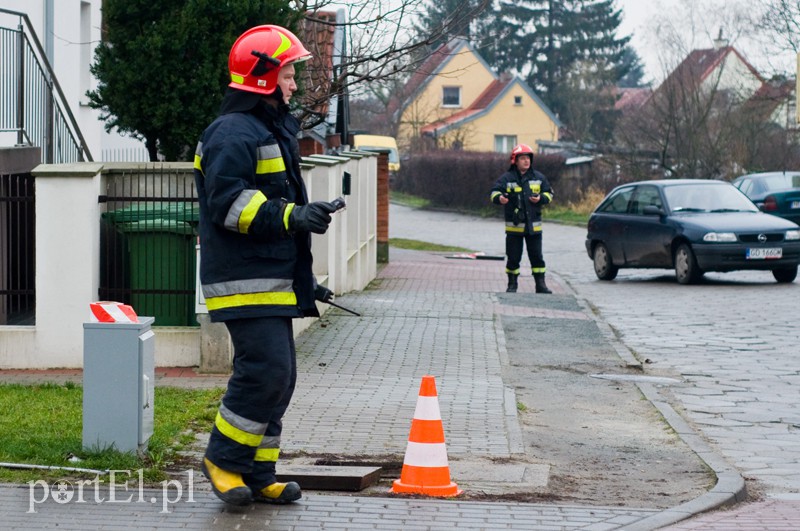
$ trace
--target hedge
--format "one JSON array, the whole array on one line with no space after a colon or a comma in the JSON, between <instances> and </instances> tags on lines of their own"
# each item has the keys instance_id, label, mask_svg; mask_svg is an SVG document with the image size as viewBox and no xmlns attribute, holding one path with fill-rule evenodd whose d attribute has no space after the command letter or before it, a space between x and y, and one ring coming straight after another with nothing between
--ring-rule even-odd
<instances>
[{"instance_id":1,"label":"hedge","mask_svg":"<svg viewBox=\"0 0 800 531\"><path fill-rule=\"evenodd\" d=\"M491 187L501 174L509 169L509 154L484 152L446 151L442 150L422 153L403 159L400 170L392 183L392 188L398 191L427 199L435 206L453 209L463 208L471 210L488 206ZM534 155L534 169L543 173L547 177L557 197L559 177L564 167L565 159L558 155Z\"/></svg>"}]
</instances>

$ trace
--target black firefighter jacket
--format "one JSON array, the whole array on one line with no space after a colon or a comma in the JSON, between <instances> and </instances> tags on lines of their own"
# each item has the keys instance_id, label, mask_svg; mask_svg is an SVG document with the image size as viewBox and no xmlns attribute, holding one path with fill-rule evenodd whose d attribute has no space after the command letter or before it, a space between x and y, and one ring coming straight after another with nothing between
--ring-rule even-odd
<instances>
[{"instance_id":1,"label":"black firefighter jacket","mask_svg":"<svg viewBox=\"0 0 800 531\"><path fill-rule=\"evenodd\" d=\"M299 167L300 158L296 136L300 123L284 108L275 109L246 94L234 96L256 104L247 110L248 105L223 105L223 113L205 130L197 147L194 164L200 211L199 231L201 254L200 276L203 294L212 321L269 316L301 317L318 315L314 299L315 279L312 272L311 238L308 232L292 233L286 230L285 207L287 203L305 204L309 201Z\"/></svg>"},{"instance_id":2,"label":"black firefighter jacket","mask_svg":"<svg viewBox=\"0 0 800 531\"><path fill-rule=\"evenodd\" d=\"M540 172L530 169L522 176L513 164L495 183L491 190L490 198L493 203L500 204L499 197L503 194L510 200L504 207L505 226L506 233L520 236L540 233L542 229L541 216L541 208L552 201L554 193L546 177ZM528 200L532 194L540 194L540 200L537 204Z\"/></svg>"}]
</instances>

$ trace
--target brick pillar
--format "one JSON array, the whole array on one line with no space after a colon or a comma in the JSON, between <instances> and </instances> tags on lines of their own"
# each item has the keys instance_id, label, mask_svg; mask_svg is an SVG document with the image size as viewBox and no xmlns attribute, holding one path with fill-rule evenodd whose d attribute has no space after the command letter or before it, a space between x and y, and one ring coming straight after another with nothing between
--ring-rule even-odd
<instances>
[{"instance_id":1,"label":"brick pillar","mask_svg":"<svg viewBox=\"0 0 800 531\"><path fill-rule=\"evenodd\" d=\"M377 169L377 259L378 263L389 263L389 180L388 157L387 153L379 153Z\"/></svg>"},{"instance_id":2,"label":"brick pillar","mask_svg":"<svg viewBox=\"0 0 800 531\"><path fill-rule=\"evenodd\" d=\"M312 138L308 137L306 137L299 139L299 143L300 153L303 157L316 154L320 154L324 153L324 147L318 142Z\"/></svg>"}]
</instances>

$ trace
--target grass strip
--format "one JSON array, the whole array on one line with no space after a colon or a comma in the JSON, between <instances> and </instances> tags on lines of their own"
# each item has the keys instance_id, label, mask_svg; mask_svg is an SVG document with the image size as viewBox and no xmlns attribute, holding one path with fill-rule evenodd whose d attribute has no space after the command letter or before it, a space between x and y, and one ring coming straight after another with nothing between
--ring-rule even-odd
<instances>
[{"instance_id":1,"label":"grass strip","mask_svg":"<svg viewBox=\"0 0 800 531\"><path fill-rule=\"evenodd\" d=\"M66 384L44 384L36 385L0 384L0 411L4 412L0 420L0 462L83 468L103 470L109 469L130 471L142 469L145 483L156 483L167 478L167 470L178 465L181 458L180 451L186 449L194 440L194 433L210 429L224 389L201 390L161 387L155 388L154 409L154 432L143 455L124 453L111 449L92 451L82 449L82 410L83 388L68 381ZM0 482L24 483L34 480L68 479L76 473L55 470L25 470L0 467ZM126 399L131 397L109 397L109 400Z\"/></svg>"}]
</instances>

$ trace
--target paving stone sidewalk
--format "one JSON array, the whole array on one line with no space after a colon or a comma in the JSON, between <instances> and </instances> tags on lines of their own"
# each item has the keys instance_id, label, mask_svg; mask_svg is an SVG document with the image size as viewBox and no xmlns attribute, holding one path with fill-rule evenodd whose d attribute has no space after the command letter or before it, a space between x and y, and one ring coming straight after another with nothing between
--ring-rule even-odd
<instances>
[{"instance_id":1,"label":"paving stone sidewalk","mask_svg":"<svg viewBox=\"0 0 800 531\"><path fill-rule=\"evenodd\" d=\"M442 417L446 419L447 448L455 466L459 460L509 458L522 452L513 392L504 386L501 376L504 342L494 317L501 310L523 316L532 309L501 306L497 294L504 290L504 281L479 261L461 263L428 253L392 250L392 261L368 290L343 296L338 301L360 312L364 317L356 318L334 309L297 340L299 377L297 391L285 419L284 453L291 454L343 453L349 455L403 456L422 374L435 374ZM117 493L117 500L133 496L132 501L109 503L108 492L86 494L86 502L57 503L52 497L43 502L44 492L31 486L0 485L0 527L80 529L330 529L585 529L589 530L650 529L674 522L677 514L653 509L520 503L492 503L466 500L420 499L385 496L335 495L309 491L300 503L280 508L258 505L237 511L218 502L197 472L190 490L184 481L180 496L176 490ZM224 386L226 377L198 375L190 369L158 369L157 384L202 387ZM80 371L0 371L0 382L80 381ZM567 292L555 277L549 282L557 295ZM523 283L523 292L533 287Z\"/></svg>"}]
</instances>

